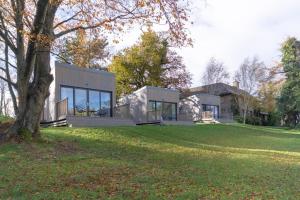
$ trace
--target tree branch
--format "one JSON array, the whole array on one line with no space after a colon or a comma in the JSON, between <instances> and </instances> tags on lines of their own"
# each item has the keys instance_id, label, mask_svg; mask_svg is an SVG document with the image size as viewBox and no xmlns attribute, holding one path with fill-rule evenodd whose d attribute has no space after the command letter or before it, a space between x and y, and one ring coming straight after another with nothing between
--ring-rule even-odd
<instances>
[{"instance_id":1,"label":"tree branch","mask_svg":"<svg viewBox=\"0 0 300 200\"><path fill-rule=\"evenodd\" d=\"M55 39L56 39L62 36L77 30L81 29L85 30L92 29L100 27L106 23L112 22L123 17L127 16L129 14L125 14L123 15L119 15L115 17L105 20L103 20L103 21L93 25L87 26L79 26L59 32L60 33L55 34Z\"/></svg>"},{"instance_id":2,"label":"tree branch","mask_svg":"<svg viewBox=\"0 0 300 200\"><path fill-rule=\"evenodd\" d=\"M81 11L78 11L78 12L74 14L74 15L67 19L60 22L55 25L54 25L53 29L54 29L67 22L74 19Z\"/></svg>"},{"instance_id":3,"label":"tree branch","mask_svg":"<svg viewBox=\"0 0 300 200\"><path fill-rule=\"evenodd\" d=\"M67 61L64 57L60 56L59 54L52 51L50 53L58 57L68 64L72 64L71 63Z\"/></svg>"},{"instance_id":4,"label":"tree branch","mask_svg":"<svg viewBox=\"0 0 300 200\"><path fill-rule=\"evenodd\" d=\"M1 61L7 62L9 66L14 67L12 68L17 69L17 67L9 62L2 58L0 58Z\"/></svg>"},{"instance_id":5,"label":"tree branch","mask_svg":"<svg viewBox=\"0 0 300 200\"><path fill-rule=\"evenodd\" d=\"M4 40L5 44L6 42L7 44L14 53L16 53L17 49L16 47L10 39L8 35L9 34L6 34L8 31L5 25L3 15L1 10L0 12L0 21L2 25L1 28L2 26L2 30L0 30L0 37ZM4 31L4 32L2 31L3 29Z\"/></svg>"},{"instance_id":6,"label":"tree branch","mask_svg":"<svg viewBox=\"0 0 300 200\"><path fill-rule=\"evenodd\" d=\"M10 84L16 89L17 88L17 84L0 75L0 79L1 79ZM1 69L3 69L2 66Z\"/></svg>"}]
</instances>

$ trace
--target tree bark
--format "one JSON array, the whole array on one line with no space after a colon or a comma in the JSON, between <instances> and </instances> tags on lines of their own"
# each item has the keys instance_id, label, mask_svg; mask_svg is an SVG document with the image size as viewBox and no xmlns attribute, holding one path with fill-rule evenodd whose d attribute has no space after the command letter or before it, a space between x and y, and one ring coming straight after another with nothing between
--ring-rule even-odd
<instances>
[{"instance_id":1,"label":"tree bark","mask_svg":"<svg viewBox=\"0 0 300 200\"><path fill-rule=\"evenodd\" d=\"M8 131L7 137L20 136L26 132L31 134L31 137L35 138L40 136L40 120L42 111L43 111L45 99L49 96L49 87L54 77L50 73L50 58L51 46L54 38L53 27L54 17L59 4L50 4L45 0L40 0L38 3L34 29L32 35L38 35L35 39L29 42L27 49L25 62L20 61L18 68L19 69L18 74L18 111L15 122Z\"/></svg>"}]
</instances>

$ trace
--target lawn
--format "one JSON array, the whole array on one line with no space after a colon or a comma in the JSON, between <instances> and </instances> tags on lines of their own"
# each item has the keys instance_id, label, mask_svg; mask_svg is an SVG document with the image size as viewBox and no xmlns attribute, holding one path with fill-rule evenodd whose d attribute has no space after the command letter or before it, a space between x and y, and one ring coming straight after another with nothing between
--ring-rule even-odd
<instances>
[{"instance_id":1,"label":"lawn","mask_svg":"<svg viewBox=\"0 0 300 200\"><path fill-rule=\"evenodd\" d=\"M0 199L164 199L300 199L300 131L250 126L234 125L199 125L195 126L150 126L99 128L53 128L43 129L43 141L27 144L11 144L0 145Z\"/></svg>"}]
</instances>

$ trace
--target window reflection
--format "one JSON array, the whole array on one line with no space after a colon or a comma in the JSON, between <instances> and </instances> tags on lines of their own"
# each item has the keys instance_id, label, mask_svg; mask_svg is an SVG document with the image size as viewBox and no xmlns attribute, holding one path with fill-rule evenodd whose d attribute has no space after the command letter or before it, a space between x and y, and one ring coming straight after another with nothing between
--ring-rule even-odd
<instances>
[{"instance_id":1,"label":"window reflection","mask_svg":"<svg viewBox=\"0 0 300 200\"><path fill-rule=\"evenodd\" d=\"M100 95L99 91L90 90L89 93L89 112L90 116L95 116L99 115L100 109Z\"/></svg>"},{"instance_id":2,"label":"window reflection","mask_svg":"<svg viewBox=\"0 0 300 200\"><path fill-rule=\"evenodd\" d=\"M111 93L105 92L101 92L101 102L100 115L103 116L107 117L111 116Z\"/></svg>"},{"instance_id":3,"label":"window reflection","mask_svg":"<svg viewBox=\"0 0 300 200\"><path fill-rule=\"evenodd\" d=\"M67 99L68 105L68 111L67 111L70 115L74 114L74 108L73 104L74 106L73 93L73 88L63 87L61 89L61 100Z\"/></svg>"},{"instance_id":4,"label":"window reflection","mask_svg":"<svg viewBox=\"0 0 300 200\"><path fill-rule=\"evenodd\" d=\"M84 89L77 89L76 87L75 92L75 115L82 116L87 116L87 91Z\"/></svg>"},{"instance_id":5,"label":"window reflection","mask_svg":"<svg viewBox=\"0 0 300 200\"><path fill-rule=\"evenodd\" d=\"M70 115L85 116L92 116L111 117L112 115L112 97L111 92L105 92L94 90L69 87L62 86L61 89L61 100L68 98L68 114ZM75 114L74 112L75 109Z\"/></svg>"}]
</instances>

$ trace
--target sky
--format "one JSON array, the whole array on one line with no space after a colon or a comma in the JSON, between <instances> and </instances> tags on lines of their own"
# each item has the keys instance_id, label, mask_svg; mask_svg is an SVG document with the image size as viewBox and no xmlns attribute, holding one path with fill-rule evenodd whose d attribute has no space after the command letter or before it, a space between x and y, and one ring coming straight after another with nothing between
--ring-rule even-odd
<instances>
[{"instance_id":1,"label":"sky","mask_svg":"<svg viewBox=\"0 0 300 200\"><path fill-rule=\"evenodd\" d=\"M300 39L300 0L205 0L192 0L193 6L191 14L191 20L194 23L188 27L193 41L193 47L187 47L176 50L183 58L188 70L193 74L193 86L201 85L201 76L209 59L213 57L223 62L228 71L233 74L246 57L251 57L256 56L263 61L269 66L280 60L280 44L289 36L294 36ZM128 34L120 44L122 46L130 46L138 40L140 32L135 30Z\"/></svg>"}]
</instances>

